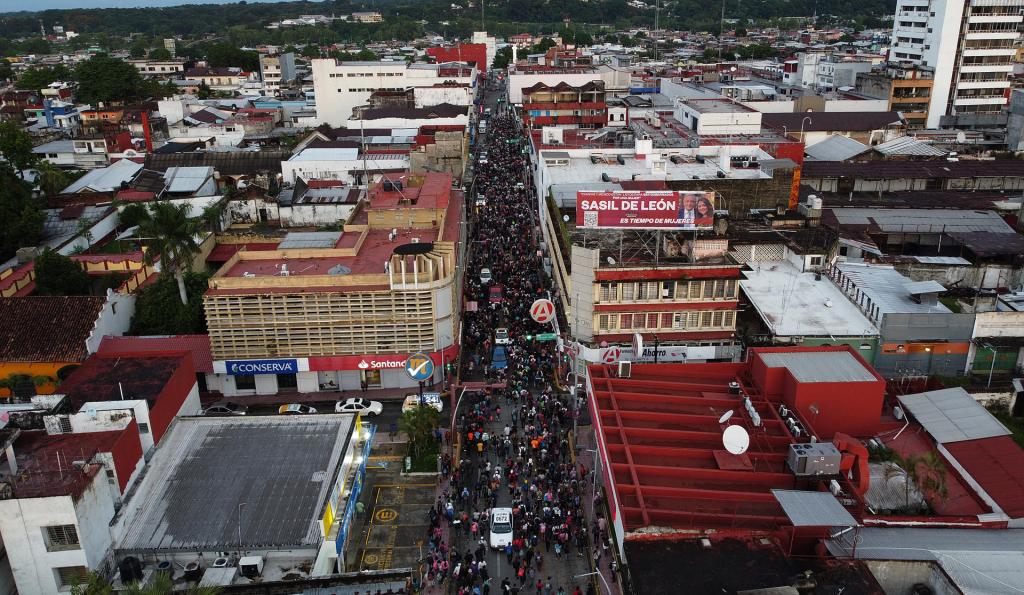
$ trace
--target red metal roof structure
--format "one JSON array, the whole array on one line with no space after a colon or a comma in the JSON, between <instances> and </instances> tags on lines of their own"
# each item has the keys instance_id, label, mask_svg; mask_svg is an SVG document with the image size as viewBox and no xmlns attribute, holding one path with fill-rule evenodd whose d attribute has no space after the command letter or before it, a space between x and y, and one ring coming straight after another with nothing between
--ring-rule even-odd
<instances>
[{"instance_id":1,"label":"red metal roof structure","mask_svg":"<svg viewBox=\"0 0 1024 595\"><path fill-rule=\"evenodd\" d=\"M809 441L812 434L827 441L840 432L860 436L873 434L880 422L884 381L848 346L835 347L750 349L748 361L739 363L669 364L632 364L630 377L619 377L614 365L593 365L588 368L588 400L595 427L615 528L623 533L646 527L669 527L680 530L705 529L732 530L744 533L771 532L790 525L771 489L821 490L823 482L797 478L786 465L790 444ZM745 427L750 437L749 449L741 455L730 454L723 448L722 433L728 424ZM837 435L836 445L843 454L842 469L850 469L859 452L847 448L842 434ZM836 476L849 500L858 501L857 489L846 475ZM780 406L801 423L799 435L787 428ZM745 406L744 397L749 397L759 424ZM861 486L867 481L865 465L856 478ZM723 415L731 411L731 418L720 424Z\"/></svg>"},{"instance_id":2,"label":"red metal roof structure","mask_svg":"<svg viewBox=\"0 0 1024 595\"><path fill-rule=\"evenodd\" d=\"M102 339L99 350L100 353L108 352L139 353L186 351L190 352L193 364L196 372L207 373L213 373L211 349L209 336L204 334L194 335L144 336L106 336Z\"/></svg>"},{"instance_id":3,"label":"red metal roof structure","mask_svg":"<svg viewBox=\"0 0 1024 595\"><path fill-rule=\"evenodd\" d=\"M1024 450L1009 435L949 443L943 445L1009 517L1015 519L1024 518L1024 477L1020 474L1024 466Z\"/></svg>"}]
</instances>

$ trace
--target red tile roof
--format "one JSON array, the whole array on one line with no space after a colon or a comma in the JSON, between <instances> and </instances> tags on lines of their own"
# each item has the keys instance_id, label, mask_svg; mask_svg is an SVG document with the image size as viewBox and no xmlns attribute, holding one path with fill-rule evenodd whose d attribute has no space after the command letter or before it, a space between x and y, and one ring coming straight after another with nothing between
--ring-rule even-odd
<instances>
[{"instance_id":1,"label":"red tile roof","mask_svg":"<svg viewBox=\"0 0 1024 595\"><path fill-rule=\"evenodd\" d=\"M212 359L209 335L195 335L147 336L104 336L99 349L99 353L110 352L126 353L133 352L165 352L182 350L190 352L193 364L197 372L213 373Z\"/></svg>"},{"instance_id":2,"label":"red tile roof","mask_svg":"<svg viewBox=\"0 0 1024 595\"><path fill-rule=\"evenodd\" d=\"M1024 518L1024 477L1020 474L1024 466L1024 451L1009 435L949 443L943 445L1003 510L1011 519Z\"/></svg>"},{"instance_id":3,"label":"red tile roof","mask_svg":"<svg viewBox=\"0 0 1024 595\"><path fill-rule=\"evenodd\" d=\"M80 296L71 297L57 296L34 296L0 299L0 362L78 362L87 358L86 340L91 333L105 301L104 297Z\"/></svg>"}]
</instances>

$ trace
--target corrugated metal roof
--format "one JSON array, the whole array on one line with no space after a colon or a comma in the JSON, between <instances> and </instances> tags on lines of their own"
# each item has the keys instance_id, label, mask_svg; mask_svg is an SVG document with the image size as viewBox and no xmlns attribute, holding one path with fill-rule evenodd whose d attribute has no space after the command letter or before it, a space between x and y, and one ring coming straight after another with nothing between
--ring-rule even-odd
<instances>
[{"instance_id":1,"label":"corrugated metal roof","mask_svg":"<svg viewBox=\"0 0 1024 595\"><path fill-rule=\"evenodd\" d=\"M931 293L941 293L946 291L945 287L936 281L932 280L927 281L911 282L904 285L904 289L911 295L921 295Z\"/></svg>"},{"instance_id":2,"label":"corrugated metal roof","mask_svg":"<svg viewBox=\"0 0 1024 595\"><path fill-rule=\"evenodd\" d=\"M62 190L63 194L76 193L85 190L89 190L101 192L107 192L119 189L122 183L131 181L144 165L123 159L107 167L92 170Z\"/></svg>"},{"instance_id":3,"label":"corrugated metal roof","mask_svg":"<svg viewBox=\"0 0 1024 595\"><path fill-rule=\"evenodd\" d=\"M880 314L919 314L952 313L941 301L933 305L914 302L905 287L911 280L895 270L894 267L847 262L836 264L835 268L846 278L852 281L854 287L846 292L851 295L855 288L870 299L871 305L877 308Z\"/></svg>"},{"instance_id":4,"label":"corrugated metal roof","mask_svg":"<svg viewBox=\"0 0 1024 595\"><path fill-rule=\"evenodd\" d=\"M832 527L846 527L857 526L857 522L835 497L832 493L794 490L771 489L772 493L783 509L793 526Z\"/></svg>"},{"instance_id":5,"label":"corrugated metal roof","mask_svg":"<svg viewBox=\"0 0 1024 595\"><path fill-rule=\"evenodd\" d=\"M188 166L180 167L176 166L174 167L169 167L164 174L164 178L167 184L166 191L175 193L180 192L196 192L203 186L206 181L213 177L214 171L213 167L207 166Z\"/></svg>"},{"instance_id":6,"label":"corrugated metal roof","mask_svg":"<svg viewBox=\"0 0 1024 595\"><path fill-rule=\"evenodd\" d=\"M342 236L342 232L289 232L278 246L278 250L290 249L313 248L334 248Z\"/></svg>"},{"instance_id":7,"label":"corrugated metal roof","mask_svg":"<svg viewBox=\"0 0 1024 595\"><path fill-rule=\"evenodd\" d=\"M799 382L866 382L877 381L876 377L848 352L844 351L810 352L796 352L780 352L758 353L762 360L768 367L786 367Z\"/></svg>"},{"instance_id":8,"label":"corrugated metal roof","mask_svg":"<svg viewBox=\"0 0 1024 595\"><path fill-rule=\"evenodd\" d=\"M998 436L976 440L970 440L943 445L968 472L1007 515L1015 519L1024 518L1024 476L1020 473L1024 466L1024 450L1009 436Z\"/></svg>"},{"instance_id":9,"label":"corrugated metal roof","mask_svg":"<svg viewBox=\"0 0 1024 595\"><path fill-rule=\"evenodd\" d=\"M1001 530L977 529L899 528L861 527L857 532L855 548L852 542L853 537L848 533L829 540L825 543L832 554L842 558L855 557L862 560L910 560L935 561L964 593L977 594L1020 592L1020 585L1024 585L1024 530L1016 529Z\"/></svg>"},{"instance_id":10,"label":"corrugated metal roof","mask_svg":"<svg viewBox=\"0 0 1024 595\"><path fill-rule=\"evenodd\" d=\"M968 266L972 264L969 260L959 257L931 256L911 256L908 258L912 258L918 262L924 264L947 265L959 265Z\"/></svg>"},{"instance_id":11,"label":"corrugated metal roof","mask_svg":"<svg viewBox=\"0 0 1024 595\"><path fill-rule=\"evenodd\" d=\"M310 416L262 416L223 418L179 417L164 437L134 495L124 504L125 534L116 547L122 551L138 552L156 550L192 552L220 551L240 548L244 550L318 547L322 540L319 520L347 446L354 421L354 416L329 414Z\"/></svg>"},{"instance_id":12,"label":"corrugated metal roof","mask_svg":"<svg viewBox=\"0 0 1024 595\"><path fill-rule=\"evenodd\" d=\"M900 401L937 442L944 444L967 440L971 440L1011 434L1003 425L961 387L951 388L899 396Z\"/></svg>"},{"instance_id":13,"label":"corrugated metal roof","mask_svg":"<svg viewBox=\"0 0 1024 595\"><path fill-rule=\"evenodd\" d=\"M807 179L836 178L842 177L870 179L949 179L979 177L1024 177L1024 161L1013 159L1000 159L998 160L969 160L953 161L939 160L915 161L909 160L897 161L847 162L808 161L803 165L802 176Z\"/></svg>"},{"instance_id":14,"label":"corrugated metal roof","mask_svg":"<svg viewBox=\"0 0 1024 595\"><path fill-rule=\"evenodd\" d=\"M870 147L851 138L841 135L832 135L827 138L806 148L805 154L813 160L826 161L844 161L868 151Z\"/></svg>"},{"instance_id":15,"label":"corrugated metal roof","mask_svg":"<svg viewBox=\"0 0 1024 595\"><path fill-rule=\"evenodd\" d=\"M939 157L944 156L946 152L928 143L916 139L912 137L904 136L874 146L875 150L887 156L896 156L900 155L911 156L930 156Z\"/></svg>"},{"instance_id":16,"label":"corrugated metal roof","mask_svg":"<svg viewBox=\"0 0 1024 595\"><path fill-rule=\"evenodd\" d=\"M874 227L884 232L901 233L944 233L974 231L982 231L1001 234L1014 233L1013 229L994 211L984 211L953 209L895 209L850 207L852 208L832 208L828 209L835 218L839 226L865 226Z\"/></svg>"}]
</instances>

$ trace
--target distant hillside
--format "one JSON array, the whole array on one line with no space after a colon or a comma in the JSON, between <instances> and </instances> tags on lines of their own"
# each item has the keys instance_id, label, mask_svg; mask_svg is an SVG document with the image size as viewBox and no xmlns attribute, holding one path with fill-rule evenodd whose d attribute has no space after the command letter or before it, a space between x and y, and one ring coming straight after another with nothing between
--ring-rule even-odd
<instances>
[{"instance_id":1,"label":"distant hillside","mask_svg":"<svg viewBox=\"0 0 1024 595\"><path fill-rule=\"evenodd\" d=\"M480 26L479 8L469 8L469 0L454 0L462 8L452 9L452 0L376 0L371 4L335 0L323 2L300 2L188 5L166 8L49 10L39 12L6 13L0 16L0 38L16 38L38 35L40 18L48 27L58 23L81 34L173 36L197 37L202 35L260 31L271 38L285 36L284 42L302 42L304 36L320 42L381 40L393 38L410 39L425 30L449 36L463 35ZM535 32L550 30L567 18L578 24L624 27L653 25L654 9L636 9L622 0L490 0L486 7L488 29L502 35L525 30ZM740 0L726 0L726 17L732 19L761 19L831 14L845 20L875 19L894 13L895 0ZM316 35L311 32L285 34L266 31L264 27L271 22L304 14L346 14L356 10L380 10L386 18L383 24L358 26L337 22L330 27L336 34ZM661 27L697 30L715 30L719 25L721 4L704 0L665 0L661 12ZM420 24L421 19L429 20L425 27ZM657 0L646 0L652 7Z\"/></svg>"}]
</instances>

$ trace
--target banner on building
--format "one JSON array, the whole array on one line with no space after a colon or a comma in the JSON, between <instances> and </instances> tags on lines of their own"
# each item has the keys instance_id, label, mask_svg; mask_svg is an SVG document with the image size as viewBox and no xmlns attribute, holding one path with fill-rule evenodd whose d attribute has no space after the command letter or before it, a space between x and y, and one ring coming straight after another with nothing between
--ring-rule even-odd
<instances>
[{"instance_id":1,"label":"banner on building","mask_svg":"<svg viewBox=\"0 0 1024 595\"><path fill-rule=\"evenodd\" d=\"M714 224L715 193L695 191L578 191L577 195L576 214L576 225L585 228L671 230L690 229L710 229Z\"/></svg>"}]
</instances>

